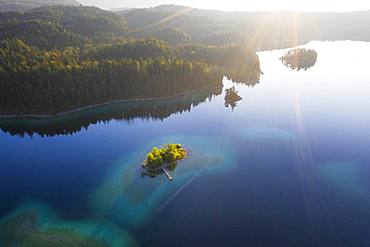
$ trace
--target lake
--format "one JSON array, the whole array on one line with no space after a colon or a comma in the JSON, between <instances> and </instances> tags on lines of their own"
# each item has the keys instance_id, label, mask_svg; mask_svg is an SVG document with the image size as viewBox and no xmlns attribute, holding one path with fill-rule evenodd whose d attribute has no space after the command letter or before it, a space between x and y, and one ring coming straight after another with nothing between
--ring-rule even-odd
<instances>
[{"instance_id":1,"label":"lake","mask_svg":"<svg viewBox=\"0 0 370 247\"><path fill-rule=\"evenodd\" d=\"M111 246L309 246L370 246L370 240L370 96L370 43L345 41L337 42L318 42L314 41L302 47L315 49L318 55L316 64L306 70L294 70L285 66L279 59L286 50L259 52L263 74L256 85L235 84L224 78L224 89L213 89L166 100L109 105L52 119L0 119L0 224L20 214L31 210L39 215L38 227L43 230L54 229L67 229L106 241ZM140 176L141 164L150 148L172 142L182 143L189 151L189 159L181 162L173 173L174 181L170 183L165 176L150 178ZM233 108L224 105L224 90L234 85L243 99Z\"/></svg>"}]
</instances>

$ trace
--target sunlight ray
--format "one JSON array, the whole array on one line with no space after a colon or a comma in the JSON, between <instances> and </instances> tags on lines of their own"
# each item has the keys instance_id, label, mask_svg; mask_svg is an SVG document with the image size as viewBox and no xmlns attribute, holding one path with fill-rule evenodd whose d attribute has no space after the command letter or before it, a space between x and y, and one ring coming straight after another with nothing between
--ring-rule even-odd
<instances>
[{"instance_id":1,"label":"sunlight ray","mask_svg":"<svg viewBox=\"0 0 370 247\"><path fill-rule=\"evenodd\" d=\"M156 27L166 23L183 15L191 11L194 8L188 7L180 11L170 15L158 21L151 24L135 30L133 33L139 33Z\"/></svg>"}]
</instances>

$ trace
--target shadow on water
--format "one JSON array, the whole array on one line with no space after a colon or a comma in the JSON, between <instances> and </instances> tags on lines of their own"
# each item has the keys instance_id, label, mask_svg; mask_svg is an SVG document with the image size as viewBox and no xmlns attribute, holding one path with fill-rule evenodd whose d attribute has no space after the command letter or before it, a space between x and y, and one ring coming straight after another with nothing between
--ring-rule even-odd
<instances>
[{"instance_id":1,"label":"shadow on water","mask_svg":"<svg viewBox=\"0 0 370 247\"><path fill-rule=\"evenodd\" d=\"M217 87L213 88L206 88L201 90L190 92L180 96L161 99L146 100L138 101L113 103L81 110L57 116L43 117L22 117L14 118L0 117L0 130L12 136L16 136L20 137L38 135L42 137L51 137L61 135L72 135L101 122L107 123L113 120L123 121L129 123L137 119L148 120L157 120L161 121L175 114L180 114L185 112L189 112L194 108L203 103L212 101L214 97L221 95L223 91L223 87ZM232 77L228 76L233 83L242 84L252 88L259 83L259 76L242 73L233 73ZM237 106L237 102L241 100L225 100L225 107L231 106L232 110Z\"/></svg>"},{"instance_id":2,"label":"shadow on water","mask_svg":"<svg viewBox=\"0 0 370 247\"><path fill-rule=\"evenodd\" d=\"M195 107L207 101L211 101L214 96L222 95L222 88L214 88L210 89L206 89L193 93L189 93L179 97L160 100L141 101L128 103L116 103L80 111L61 116L46 118L0 118L0 130L13 136L23 137L27 135L32 136L36 134L45 137L50 137L58 135L72 135L90 127L95 124L102 122L108 123L113 120L118 120L128 122L128 123L136 119L151 120L163 120L174 114L189 112Z\"/></svg>"}]
</instances>

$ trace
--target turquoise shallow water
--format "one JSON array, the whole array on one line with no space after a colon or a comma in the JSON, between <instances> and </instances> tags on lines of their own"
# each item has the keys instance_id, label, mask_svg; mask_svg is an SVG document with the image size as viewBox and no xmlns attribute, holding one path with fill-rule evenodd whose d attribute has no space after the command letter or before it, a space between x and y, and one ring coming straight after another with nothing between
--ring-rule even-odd
<instances>
[{"instance_id":1,"label":"turquoise shallow water","mask_svg":"<svg viewBox=\"0 0 370 247\"><path fill-rule=\"evenodd\" d=\"M305 46L318 51L318 62L308 70L294 71L285 67L278 59L285 51L261 52L260 56L263 75L259 83L252 87L240 84L235 85L243 99L234 110L224 107L224 95L217 89L159 102L143 102L108 106L50 120L27 119L17 120L0 119L0 210L1 224L31 209L39 214L38 224L39 230L68 229L82 235L106 241L109 246L295 246L368 246L370 239L368 232L370 225L370 184L368 178L370 174L370 116L368 108L370 104L370 72L368 71L370 44L361 42L312 42ZM174 182L169 182L163 175L156 178L141 177L140 167L146 153L153 147L170 142L179 142L189 149L189 158L181 162L173 173ZM233 86L232 82L224 79L225 89Z\"/></svg>"},{"instance_id":2,"label":"turquoise shallow water","mask_svg":"<svg viewBox=\"0 0 370 247\"><path fill-rule=\"evenodd\" d=\"M133 153L132 157L119 163L117 168L109 173L106 179L96 193L93 195L92 204L97 213L113 221L117 221L119 225L124 225L131 228L140 226L153 215L157 212L165 208L187 185L200 176L204 176L208 173L221 172L221 169L226 169L235 163L233 152L227 142L223 139L210 138L205 136L200 137L170 136L152 142L142 149ZM156 178L145 178L141 177L141 164L145 158L145 154L154 146L159 146L163 143L171 143L169 142L181 143L188 149L189 157L178 165L177 169L172 173L175 178L174 182L170 182L164 175Z\"/></svg>"},{"instance_id":3,"label":"turquoise shallow water","mask_svg":"<svg viewBox=\"0 0 370 247\"><path fill-rule=\"evenodd\" d=\"M91 219L89 220L84 220L68 221L59 217L57 212L56 212L46 204L34 201L27 201L12 211L0 221L1 225L19 216L31 213L37 213L37 221L36 223L37 227L40 231L57 230L63 230L67 229L82 235L85 236L104 241L113 247L128 246L138 246L138 244L129 234L125 232L119 227L114 225L108 221L100 219L96 220ZM41 242L39 246L43 246Z\"/></svg>"}]
</instances>

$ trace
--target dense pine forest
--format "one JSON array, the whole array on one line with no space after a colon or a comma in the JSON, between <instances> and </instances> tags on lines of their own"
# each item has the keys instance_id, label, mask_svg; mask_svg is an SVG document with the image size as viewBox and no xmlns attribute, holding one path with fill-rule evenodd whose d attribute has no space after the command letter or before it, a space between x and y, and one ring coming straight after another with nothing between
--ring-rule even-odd
<instances>
[{"instance_id":1,"label":"dense pine forest","mask_svg":"<svg viewBox=\"0 0 370 247\"><path fill-rule=\"evenodd\" d=\"M23 12L8 12L0 15L0 110L2 115L55 114L94 105L123 100L160 98L173 96L204 88L221 87L223 75L248 83L257 83L260 73L259 61L256 53L239 45L228 45L210 46L198 44L171 45L167 42L152 38L141 39L133 37L127 26L125 18L115 13L93 7L47 6Z\"/></svg>"},{"instance_id":2,"label":"dense pine forest","mask_svg":"<svg viewBox=\"0 0 370 247\"><path fill-rule=\"evenodd\" d=\"M54 5L69 6L78 6L81 4L75 0L0 0L0 12L19 11L24 11L39 7Z\"/></svg>"}]
</instances>

